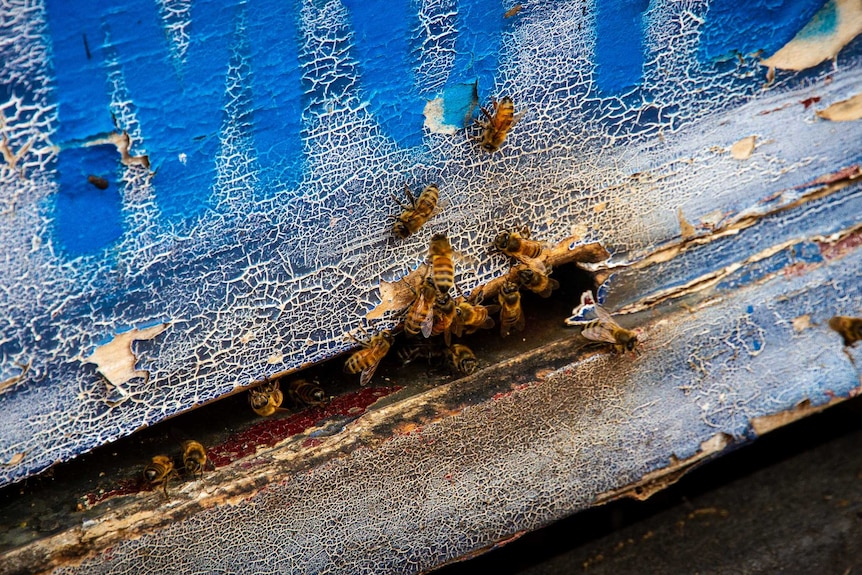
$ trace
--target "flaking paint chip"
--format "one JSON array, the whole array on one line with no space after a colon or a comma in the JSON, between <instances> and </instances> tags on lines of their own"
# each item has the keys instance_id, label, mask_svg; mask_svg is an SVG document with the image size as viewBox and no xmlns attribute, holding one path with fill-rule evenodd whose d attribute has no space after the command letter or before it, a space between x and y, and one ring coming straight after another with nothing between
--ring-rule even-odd
<instances>
[{"instance_id":1,"label":"flaking paint chip","mask_svg":"<svg viewBox=\"0 0 862 575\"><path fill-rule=\"evenodd\" d=\"M815 112L818 117L831 121L840 122L857 120L862 118L862 91L848 99L834 103L823 110L819 110Z\"/></svg>"},{"instance_id":2,"label":"flaking paint chip","mask_svg":"<svg viewBox=\"0 0 862 575\"><path fill-rule=\"evenodd\" d=\"M733 157L738 160L744 160L749 158L752 154L755 148L756 136L747 136L749 137L743 138L732 145L730 151Z\"/></svg>"},{"instance_id":3,"label":"flaking paint chip","mask_svg":"<svg viewBox=\"0 0 862 575\"><path fill-rule=\"evenodd\" d=\"M97 365L97 369L112 385L125 394L122 385L134 378L138 377L149 378L149 372L145 370L136 370L135 365L137 358L131 348L132 342L152 339L167 329L170 323L164 323L141 329L134 329L117 335L109 342L99 346L85 361Z\"/></svg>"}]
</instances>

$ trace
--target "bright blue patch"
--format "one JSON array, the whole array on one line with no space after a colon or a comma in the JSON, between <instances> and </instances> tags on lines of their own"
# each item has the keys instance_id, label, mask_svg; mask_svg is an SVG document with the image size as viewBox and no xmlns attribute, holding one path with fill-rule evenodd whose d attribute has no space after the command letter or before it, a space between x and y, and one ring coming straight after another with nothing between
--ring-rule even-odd
<instances>
[{"instance_id":1,"label":"bright blue patch","mask_svg":"<svg viewBox=\"0 0 862 575\"><path fill-rule=\"evenodd\" d=\"M595 50L596 82L599 89L606 94L616 94L640 83L643 74L644 54L644 22L643 17L649 5L649 0L600 0L596 3L597 9L596 20L596 45Z\"/></svg>"},{"instance_id":2,"label":"bright blue patch","mask_svg":"<svg viewBox=\"0 0 862 575\"><path fill-rule=\"evenodd\" d=\"M443 123L450 126L464 127L477 104L477 85L475 81L472 83L461 83L448 86L444 89L443 96Z\"/></svg>"},{"instance_id":3,"label":"bright blue patch","mask_svg":"<svg viewBox=\"0 0 862 575\"><path fill-rule=\"evenodd\" d=\"M152 167L158 173L154 179L156 203L167 220L180 221L198 216L206 209L215 175L215 157L218 147L222 115L212 111L223 109L226 74L230 57L229 46L234 34L237 10L219 3L196 2L192 4L191 24L188 29L190 41L184 64L172 62L164 26L155 3L150 0L129 0L115 7L101 9L112 50L116 52L129 93L134 101L143 139L140 147L147 150ZM185 165L178 159L181 152L187 157ZM262 19L269 15L257 14Z\"/></svg>"},{"instance_id":4,"label":"bright blue patch","mask_svg":"<svg viewBox=\"0 0 862 575\"><path fill-rule=\"evenodd\" d=\"M505 22L503 15L506 10L500 2L483 2L475 0L464 0L458 4L456 55L449 78L449 83L478 81L479 102L488 102L492 98L500 99L507 94L495 94L498 60L502 32Z\"/></svg>"},{"instance_id":5,"label":"bright blue patch","mask_svg":"<svg viewBox=\"0 0 862 575\"><path fill-rule=\"evenodd\" d=\"M754 339L753 341L752 339L752 347L755 352L760 350L762 347L762 341L758 339Z\"/></svg>"},{"instance_id":6,"label":"bright blue patch","mask_svg":"<svg viewBox=\"0 0 862 575\"><path fill-rule=\"evenodd\" d=\"M300 180L303 160L303 144L300 136L302 129L302 98L301 75L298 58L298 47L299 40L296 12L284 9L284 2L277 0L266 0L257 4L248 11L246 35L250 50L254 84L253 88L254 136L258 154L257 158L262 171L262 189L277 192L276 182L280 188L297 186ZM256 17L266 13L270 18Z\"/></svg>"},{"instance_id":7,"label":"bright blue patch","mask_svg":"<svg viewBox=\"0 0 862 575\"><path fill-rule=\"evenodd\" d=\"M422 144L423 108L424 103L414 83L412 70L413 60L410 54L410 24L416 21L417 17L414 4L409 0L347 0L344 4L350 11L355 43L354 50L361 72L361 84L370 101L369 109L385 132L402 146L415 146Z\"/></svg>"},{"instance_id":8,"label":"bright blue patch","mask_svg":"<svg viewBox=\"0 0 862 575\"><path fill-rule=\"evenodd\" d=\"M838 23L837 7L834 0L829 0L814 16L804 27L799 34L800 38L812 39L821 36L829 36L835 33Z\"/></svg>"},{"instance_id":9,"label":"bright blue patch","mask_svg":"<svg viewBox=\"0 0 862 575\"><path fill-rule=\"evenodd\" d=\"M99 9L94 2L70 2L63 0L46 0L47 21L52 46L51 55L51 65L54 75L53 86L54 94L59 96L58 105L59 124L52 138L55 143L61 146L77 140L82 140L112 131L114 127L110 113L104 64L105 55L102 45L103 34L97 16Z\"/></svg>"},{"instance_id":10,"label":"bright blue patch","mask_svg":"<svg viewBox=\"0 0 862 575\"><path fill-rule=\"evenodd\" d=\"M64 253L72 257L97 254L118 239L122 235L121 202L117 179L119 154L113 145L71 148L62 150L58 155L57 168L59 178L59 190L55 197L55 239ZM105 179L110 183L104 191L87 181L90 174Z\"/></svg>"},{"instance_id":11,"label":"bright blue patch","mask_svg":"<svg viewBox=\"0 0 862 575\"><path fill-rule=\"evenodd\" d=\"M737 54L748 55L762 50L765 57L773 54L788 42L802 29L824 4L824 0L790 0L782 2L774 0L752 0L743 3L736 0L713 0L709 6L701 39L700 58L705 61L725 60L734 58Z\"/></svg>"},{"instance_id":12,"label":"bright blue patch","mask_svg":"<svg viewBox=\"0 0 862 575\"><path fill-rule=\"evenodd\" d=\"M747 308L746 312L749 314L753 313L754 309L753 306L749 305Z\"/></svg>"}]
</instances>

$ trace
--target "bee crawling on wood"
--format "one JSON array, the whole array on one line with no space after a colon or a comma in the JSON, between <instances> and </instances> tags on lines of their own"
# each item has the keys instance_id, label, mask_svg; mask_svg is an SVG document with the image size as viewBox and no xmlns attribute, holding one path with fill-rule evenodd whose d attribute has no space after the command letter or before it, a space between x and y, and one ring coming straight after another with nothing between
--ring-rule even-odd
<instances>
[{"instance_id":1,"label":"bee crawling on wood","mask_svg":"<svg viewBox=\"0 0 862 575\"><path fill-rule=\"evenodd\" d=\"M452 327L452 331L456 336L460 337L464 334L471 334L480 329L492 329L496 324L491 316L501 308L497 305L484 306L477 302L465 300L462 296L456 303L455 318Z\"/></svg>"},{"instance_id":2,"label":"bee crawling on wood","mask_svg":"<svg viewBox=\"0 0 862 575\"><path fill-rule=\"evenodd\" d=\"M500 329L501 337L505 338L513 331L523 331L525 325L525 321L521 304L519 285L513 282L507 280L503 285L498 295L498 299L500 307Z\"/></svg>"},{"instance_id":3,"label":"bee crawling on wood","mask_svg":"<svg viewBox=\"0 0 862 575\"><path fill-rule=\"evenodd\" d=\"M425 338L430 337L433 329L434 317L434 302L437 296L437 290L433 282L430 277L426 277L423 281L418 293L409 285L414 294L414 300L407 309L406 315L404 321L404 331L409 335L414 336L421 332Z\"/></svg>"},{"instance_id":4,"label":"bee crawling on wood","mask_svg":"<svg viewBox=\"0 0 862 575\"><path fill-rule=\"evenodd\" d=\"M151 486L162 485L165 497L167 497L167 490L170 479L178 477L172 459L165 455L158 455L153 457L150 463L144 468L143 475L147 483Z\"/></svg>"},{"instance_id":5,"label":"bee crawling on wood","mask_svg":"<svg viewBox=\"0 0 862 575\"><path fill-rule=\"evenodd\" d=\"M214 464L208 458L204 446L199 442L192 440L187 440L182 442L184 471L194 476L202 477L205 469L215 469Z\"/></svg>"},{"instance_id":6,"label":"bee crawling on wood","mask_svg":"<svg viewBox=\"0 0 862 575\"><path fill-rule=\"evenodd\" d=\"M548 277L550 270L544 266L533 266L525 264L518 264L510 269L509 275L510 281L515 282L544 298L549 298L553 290L557 289L561 286L558 281Z\"/></svg>"},{"instance_id":7,"label":"bee crawling on wood","mask_svg":"<svg viewBox=\"0 0 862 575\"><path fill-rule=\"evenodd\" d=\"M545 243L530 239L531 234L528 226L522 226L521 231L501 231L495 238L490 251L497 251L509 256L513 257L524 263L541 257L543 253L548 247Z\"/></svg>"},{"instance_id":8,"label":"bee crawling on wood","mask_svg":"<svg viewBox=\"0 0 862 575\"><path fill-rule=\"evenodd\" d=\"M288 396L296 407L304 405L312 407L323 405L330 400L326 395L324 390L316 383L300 378L292 381L288 384L287 389Z\"/></svg>"},{"instance_id":9,"label":"bee crawling on wood","mask_svg":"<svg viewBox=\"0 0 862 575\"><path fill-rule=\"evenodd\" d=\"M439 197L439 190L436 184L432 183L425 187L418 198L414 197L410 189L405 184L405 191L410 204L405 205L396 200L403 211L399 216L389 216L394 220L393 227L393 233L398 237L403 239L417 232L435 212Z\"/></svg>"},{"instance_id":10,"label":"bee crawling on wood","mask_svg":"<svg viewBox=\"0 0 862 575\"><path fill-rule=\"evenodd\" d=\"M851 346L862 339L862 318L845 316L834 316L829 321L829 327L840 334L843 339L844 346Z\"/></svg>"},{"instance_id":11,"label":"bee crawling on wood","mask_svg":"<svg viewBox=\"0 0 862 575\"><path fill-rule=\"evenodd\" d=\"M465 345L456 343L446 348L446 353L452 366L465 375L469 375L475 372L478 365L478 361L475 355L471 349Z\"/></svg>"},{"instance_id":12,"label":"bee crawling on wood","mask_svg":"<svg viewBox=\"0 0 862 575\"><path fill-rule=\"evenodd\" d=\"M523 112L515 114L513 100L506 95L498 102L492 99L492 112L483 107L479 108L485 120L474 120L482 129L482 134L475 139L479 140L481 148L490 153L497 151L503 144L509 131L523 116Z\"/></svg>"},{"instance_id":13,"label":"bee crawling on wood","mask_svg":"<svg viewBox=\"0 0 862 575\"><path fill-rule=\"evenodd\" d=\"M366 341L361 341L357 340L351 335L352 339L363 346L361 349L353 353L345 363L344 370L347 373L353 374L361 372L360 385L365 386L370 382L373 375L378 366L389 350L394 340L392 333L388 330L384 330L376 334Z\"/></svg>"},{"instance_id":14,"label":"bee crawling on wood","mask_svg":"<svg viewBox=\"0 0 862 575\"><path fill-rule=\"evenodd\" d=\"M613 344L616 351L621 354L626 351L635 352L639 343L637 332L621 327L603 307L587 298L582 297L582 303L593 304L597 318L583 325L581 335L588 340ZM567 319L567 325L577 325L570 323Z\"/></svg>"},{"instance_id":15,"label":"bee crawling on wood","mask_svg":"<svg viewBox=\"0 0 862 575\"><path fill-rule=\"evenodd\" d=\"M249 390L249 403L256 414L265 417L271 416L278 411L287 411L281 408L284 397L283 392L279 389L279 385L278 381L266 381L257 387Z\"/></svg>"}]
</instances>

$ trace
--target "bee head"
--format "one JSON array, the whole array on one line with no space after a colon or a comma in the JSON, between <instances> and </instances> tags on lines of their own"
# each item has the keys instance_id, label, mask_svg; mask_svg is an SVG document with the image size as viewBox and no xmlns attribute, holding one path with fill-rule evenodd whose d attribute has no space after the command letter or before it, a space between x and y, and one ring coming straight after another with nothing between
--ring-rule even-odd
<instances>
[{"instance_id":1,"label":"bee head","mask_svg":"<svg viewBox=\"0 0 862 575\"><path fill-rule=\"evenodd\" d=\"M160 472L152 465L148 465L144 471L144 477L148 482L152 482L156 480Z\"/></svg>"},{"instance_id":2,"label":"bee head","mask_svg":"<svg viewBox=\"0 0 862 575\"><path fill-rule=\"evenodd\" d=\"M634 351L638 343L637 335L633 335L626 338L625 344L625 348L629 351Z\"/></svg>"},{"instance_id":3,"label":"bee head","mask_svg":"<svg viewBox=\"0 0 862 575\"><path fill-rule=\"evenodd\" d=\"M390 345L395 342L394 341L394 337L390 331L388 330L383 330L380 332L380 336Z\"/></svg>"},{"instance_id":4,"label":"bee head","mask_svg":"<svg viewBox=\"0 0 862 575\"><path fill-rule=\"evenodd\" d=\"M260 391L255 390L251 390L249 397L249 402L253 409L260 409L267 405L269 401L268 394Z\"/></svg>"},{"instance_id":5,"label":"bee head","mask_svg":"<svg viewBox=\"0 0 862 575\"><path fill-rule=\"evenodd\" d=\"M486 142L481 145L481 146L484 150L488 152L492 152L496 151L497 147L495 146L490 142Z\"/></svg>"},{"instance_id":6,"label":"bee head","mask_svg":"<svg viewBox=\"0 0 862 575\"><path fill-rule=\"evenodd\" d=\"M526 268L518 271L518 278L522 285L528 285L532 282L534 277L534 273L532 269Z\"/></svg>"},{"instance_id":7,"label":"bee head","mask_svg":"<svg viewBox=\"0 0 862 575\"><path fill-rule=\"evenodd\" d=\"M510 237L510 233L505 231L499 233L496 237L494 241L494 247L499 251L503 251L508 248Z\"/></svg>"},{"instance_id":8,"label":"bee head","mask_svg":"<svg viewBox=\"0 0 862 575\"><path fill-rule=\"evenodd\" d=\"M506 281L500 291L504 294L511 294L518 291L519 286L513 282L509 281Z\"/></svg>"},{"instance_id":9,"label":"bee head","mask_svg":"<svg viewBox=\"0 0 862 575\"><path fill-rule=\"evenodd\" d=\"M198 474L201 470L201 466L199 461L192 458L188 458L184 463L186 470L194 474Z\"/></svg>"},{"instance_id":10,"label":"bee head","mask_svg":"<svg viewBox=\"0 0 862 575\"><path fill-rule=\"evenodd\" d=\"M476 358L472 356L469 356L462 359L460 363L460 367L461 371L468 375L473 373L477 367L477 362Z\"/></svg>"},{"instance_id":11,"label":"bee head","mask_svg":"<svg viewBox=\"0 0 862 575\"><path fill-rule=\"evenodd\" d=\"M407 238L410 234L409 230L404 222L400 220L396 220L393 226L393 233L401 239Z\"/></svg>"},{"instance_id":12,"label":"bee head","mask_svg":"<svg viewBox=\"0 0 862 575\"><path fill-rule=\"evenodd\" d=\"M317 388L310 394L313 401L321 403L325 402L326 398L324 390L321 388Z\"/></svg>"}]
</instances>

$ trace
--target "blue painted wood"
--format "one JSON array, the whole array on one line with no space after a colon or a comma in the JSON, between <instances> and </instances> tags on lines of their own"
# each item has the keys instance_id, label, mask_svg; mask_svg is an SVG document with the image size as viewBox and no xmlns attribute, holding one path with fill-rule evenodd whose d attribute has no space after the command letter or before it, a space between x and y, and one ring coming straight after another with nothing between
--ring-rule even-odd
<instances>
[{"instance_id":1,"label":"blue painted wood","mask_svg":"<svg viewBox=\"0 0 862 575\"><path fill-rule=\"evenodd\" d=\"M694 224L755 209L772 196L861 161L858 123L834 124L816 119L814 109L852 96L862 80L858 39L840 53L838 69L827 63L801 73L780 72L766 90L766 72L748 51L749 30L730 26L725 3L524 3L522 11L504 19L508 5L477 0L400 3L382 17L379 4L322 0L297 3L127 2L119 6L69 6L50 0L43 4L11 3L0 34L4 159L0 170L3 258L0 268L0 383L0 463L25 454L17 465L0 467L2 486L255 381L347 350L343 337L379 302L378 282L399 277L420 263L431 232L448 231L457 249L480 260L476 270L459 270L466 288L502 274L504 264L483 249L499 228L528 222L537 236L555 243L575 233L584 241L602 240L620 261L636 259L680 235L677 209ZM846 229L858 202L858 185L843 192L847 205L829 204L811 218L835 223L814 228L788 219L753 235L668 264L669 276L653 273L611 286L621 304L711 270L800 229L801 259L808 262L804 232ZM463 135L434 134L420 124L427 99L476 80L479 103L507 94L525 114L499 153L486 155ZM401 243L389 237L386 217L395 212L390 193L437 181L448 208L419 234ZM132 344L137 368L150 374L112 387L86 359L117 334L162 323L169 327L151 339ZM797 33L805 18L777 16L757 3L746 15L759 28L777 30L769 49ZM627 43L606 42L600 16L626 6ZM104 138L125 131L131 138L131 156L148 156L151 169L125 164ZM727 152L733 143L753 134L758 140L750 158L738 161ZM731 277L720 289L741 290L769 270ZM86 181L91 174L109 179L103 192ZM741 59L714 60L737 44ZM630 88L620 77L641 69ZM389 318L370 327L391 327L397 320ZM618 77L604 76L615 59ZM379 44L392 31L391 49ZM820 97L814 108L799 102Z\"/></svg>"}]
</instances>

